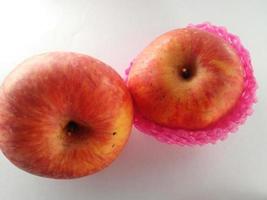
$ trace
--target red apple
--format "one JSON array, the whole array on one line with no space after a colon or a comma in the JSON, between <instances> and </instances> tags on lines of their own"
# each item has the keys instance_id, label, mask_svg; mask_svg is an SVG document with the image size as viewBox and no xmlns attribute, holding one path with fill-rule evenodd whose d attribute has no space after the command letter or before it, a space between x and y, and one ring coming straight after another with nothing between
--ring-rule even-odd
<instances>
[{"instance_id":1,"label":"red apple","mask_svg":"<svg viewBox=\"0 0 267 200\"><path fill-rule=\"evenodd\" d=\"M1 87L0 100L0 144L2 152L14 164L24 170L37 175L54 178L75 178L91 174L100 170L107 166L116 158L123 148L128 138L132 126L133 110L131 97L122 79L113 69L101 62L91 57L80 54L63 52L55 52L35 56L23 62L8 76Z\"/></svg>"},{"instance_id":2,"label":"red apple","mask_svg":"<svg viewBox=\"0 0 267 200\"><path fill-rule=\"evenodd\" d=\"M136 109L140 113L147 119L165 127L186 129L191 130L203 129L215 123L233 109L238 101L242 93L244 85L244 77L242 65L239 57L230 44L214 34L201 30L193 28L186 28L170 31L160 36L141 52L133 62L128 77L128 86L133 98Z\"/></svg>"}]
</instances>

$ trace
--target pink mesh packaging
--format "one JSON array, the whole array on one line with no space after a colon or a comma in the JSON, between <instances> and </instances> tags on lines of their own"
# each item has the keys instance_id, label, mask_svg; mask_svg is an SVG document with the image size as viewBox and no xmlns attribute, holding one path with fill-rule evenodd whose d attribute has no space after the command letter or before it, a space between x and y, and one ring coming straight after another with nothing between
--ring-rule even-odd
<instances>
[{"instance_id":1,"label":"pink mesh packaging","mask_svg":"<svg viewBox=\"0 0 267 200\"><path fill-rule=\"evenodd\" d=\"M244 48L238 36L232 34L227 31L226 28L212 25L209 23L196 24L198 25L189 24L188 27L192 28L196 28L202 30L212 33L220 37L230 44L234 48L236 52L239 57L243 67L244 75L244 87L241 95L236 105L224 116L215 123L203 129L199 130L189 130L177 128L171 128L164 126L158 124L145 118L142 114L135 110L135 115L134 124L137 129L142 132L146 134L150 135L154 137L161 142L172 144L177 144L182 146L203 145L209 143L215 144L219 140L224 140L230 132L231 133L237 131L238 127L244 123L249 115L253 113L252 107L256 100L256 90L257 86L256 81L254 77L253 72L250 56L248 50ZM126 83L127 81L127 76L131 68L131 66L125 71L126 75Z\"/></svg>"}]
</instances>

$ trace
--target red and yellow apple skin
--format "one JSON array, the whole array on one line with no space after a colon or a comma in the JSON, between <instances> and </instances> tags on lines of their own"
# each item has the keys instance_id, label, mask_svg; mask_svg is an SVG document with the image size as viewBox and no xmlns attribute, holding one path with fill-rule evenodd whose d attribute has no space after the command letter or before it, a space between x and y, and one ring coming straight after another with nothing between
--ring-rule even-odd
<instances>
[{"instance_id":1,"label":"red and yellow apple skin","mask_svg":"<svg viewBox=\"0 0 267 200\"><path fill-rule=\"evenodd\" d=\"M131 97L123 81L115 71L103 63L93 58L80 54L64 52L53 52L39 55L31 58L19 65L7 78L1 88L0 103L0 147L5 156L18 167L31 173L41 176L55 178L77 178L97 172L110 164L120 153L127 141L132 126L133 112Z\"/></svg>"},{"instance_id":2,"label":"red and yellow apple skin","mask_svg":"<svg viewBox=\"0 0 267 200\"><path fill-rule=\"evenodd\" d=\"M221 38L211 33L197 29L191 28L184 28L171 31L164 34L156 39L137 56L132 63L128 77L127 84L133 98L136 110L149 120L166 127L175 128L180 128L190 130L196 130L205 128L215 123L229 112L237 103L242 93L244 85L244 79L241 61L233 48Z\"/></svg>"}]
</instances>

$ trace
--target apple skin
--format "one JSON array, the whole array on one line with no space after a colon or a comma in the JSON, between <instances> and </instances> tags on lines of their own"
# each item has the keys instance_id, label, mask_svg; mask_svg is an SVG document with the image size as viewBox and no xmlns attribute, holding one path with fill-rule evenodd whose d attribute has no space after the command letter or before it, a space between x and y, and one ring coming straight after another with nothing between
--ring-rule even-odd
<instances>
[{"instance_id":1,"label":"apple skin","mask_svg":"<svg viewBox=\"0 0 267 200\"><path fill-rule=\"evenodd\" d=\"M0 146L3 153L8 159L18 167L33 174L46 177L61 179L77 178L97 172L110 164L120 153L127 141L131 130L133 117L133 110L131 97L122 79L112 68L94 58L80 54L68 52L53 52L35 56L23 62L5 79L0 91Z\"/></svg>"},{"instance_id":2,"label":"apple skin","mask_svg":"<svg viewBox=\"0 0 267 200\"><path fill-rule=\"evenodd\" d=\"M242 93L244 86L244 78L242 66L240 59L233 48L226 42L214 34L201 30L193 28L185 28L183 29L177 29L166 33L157 38L140 53L132 62L128 76L127 84L134 101L135 109L147 119L165 127L174 128L180 128L188 130L198 130L206 128L214 124L234 108Z\"/></svg>"}]
</instances>

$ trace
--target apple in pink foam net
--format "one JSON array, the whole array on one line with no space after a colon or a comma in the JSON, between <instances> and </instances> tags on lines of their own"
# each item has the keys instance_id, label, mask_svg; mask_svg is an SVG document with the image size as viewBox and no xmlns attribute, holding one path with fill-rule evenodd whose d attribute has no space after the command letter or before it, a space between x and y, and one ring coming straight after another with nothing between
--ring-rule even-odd
<instances>
[{"instance_id":1,"label":"apple in pink foam net","mask_svg":"<svg viewBox=\"0 0 267 200\"><path fill-rule=\"evenodd\" d=\"M247 52L240 43L237 37L227 33L225 29L207 24L196 25L192 25L186 28L178 29L168 32L160 36L150 43L133 61L127 72L127 84L130 92L133 98L136 112L135 122L135 126L142 131L151 135L164 142L186 145L212 143L219 139L224 139L228 132L236 130L236 128L251 112L251 106L255 101L255 95L256 83L253 75L249 56Z\"/></svg>"}]
</instances>

